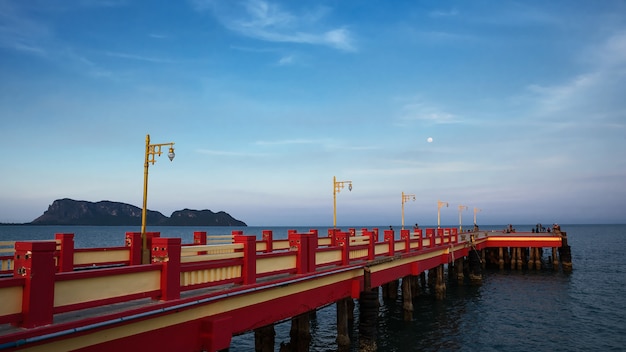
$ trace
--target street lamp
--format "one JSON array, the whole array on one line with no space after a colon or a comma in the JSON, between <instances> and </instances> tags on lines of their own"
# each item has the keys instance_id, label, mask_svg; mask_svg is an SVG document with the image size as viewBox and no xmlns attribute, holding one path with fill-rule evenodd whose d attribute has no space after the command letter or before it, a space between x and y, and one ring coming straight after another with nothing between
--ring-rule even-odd
<instances>
[{"instance_id":1,"label":"street lamp","mask_svg":"<svg viewBox=\"0 0 626 352\"><path fill-rule=\"evenodd\" d=\"M474 217L473 218L475 228L477 225L476 216L477 212L481 211L481 209L474 207L474 211L473 213Z\"/></svg>"},{"instance_id":2,"label":"street lamp","mask_svg":"<svg viewBox=\"0 0 626 352\"><path fill-rule=\"evenodd\" d=\"M438 207L437 220L438 228L440 228L440 210L443 205L446 205L444 206L448 207L448 202L443 202L439 200L438 201Z\"/></svg>"},{"instance_id":3,"label":"street lamp","mask_svg":"<svg viewBox=\"0 0 626 352\"><path fill-rule=\"evenodd\" d=\"M411 199L411 197L414 202L416 198L414 194L404 194L404 192L402 192L402 229L404 229L404 203Z\"/></svg>"},{"instance_id":4,"label":"street lamp","mask_svg":"<svg viewBox=\"0 0 626 352\"><path fill-rule=\"evenodd\" d=\"M149 163L154 164L156 161L156 156L160 156L162 153L161 148L164 146L169 146L168 157L172 162L175 156L173 147L174 143L150 144L150 135L147 133L146 138L145 160L144 167L144 185L143 196L142 219L141 231L142 245L142 264L149 264L149 249L147 245L146 230L147 206L148 176Z\"/></svg>"},{"instance_id":5,"label":"street lamp","mask_svg":"<svg viewBox=\"0 0 626 352\"><path fill-rule=\"evenodd\" d=\"M348 184L348 188L350 192L352 189L352 181L336 181L336 177L334 175L333 177L333 226L335 229L336 225L336 193L339 193L341 189L343 189L345 184Z\"/></svg>"},{"instance_id":6,"label":"street lamp","mask_svg":"<svg viewBox=\"0 0 626 352\"><path fill-rule=\"evenodd\" d=\"M459 232L462 232L462 211L468 209L468 207L464 205L460 205L458 206L459 212Z\"/></svg>"}]
</instances>

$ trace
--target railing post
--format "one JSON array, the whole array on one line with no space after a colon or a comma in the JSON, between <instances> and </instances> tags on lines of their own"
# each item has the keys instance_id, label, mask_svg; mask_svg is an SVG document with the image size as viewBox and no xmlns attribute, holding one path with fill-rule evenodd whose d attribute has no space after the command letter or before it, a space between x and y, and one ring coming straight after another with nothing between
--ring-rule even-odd
<instances>
[{"instance_id":1,"label":"railing post","mask_svg":"<svg viewBox=\"0 0 626 352\"><path fill-rule=\"evenodd\" d=\"M206 245L207 243L207 232L205 231L194 231L193 233L194 237L193 244L196 245Z\"/></svg>"},{"instance_id":2,"label":"railing post","mask_svg":"<svg viewBox=\"0 0 626 352\"><path fill-rule=\"evenodd\" d=\"M332 238L331 239L331 246L337 246L337 234L340 230L336 228L332 228L328 229L328 237Z\"/></svg>"},{"instance_id":3,"label":"railing post","mask_svg":"<svg viewBox=\"0 0 626 352\"><path fill-rule=\"evenodd\" d=\"M418 242L418 250L422 250L423 248L423 239L422 235L423 233L422 229L417 229L416 228L415 233L419 241Z\"/></svg>"},{"instance_id":4,"label":"railing post","mask_svg":"<svg viewBox=\"0 0 626 352\"><path fill-rule=\"evenodd\" d=\"M410 247L411 243L410 236L410 231L407 229L401 229L401 238L405 243L405 251L406 253L410 252Z\"/></svg>"},{"instance_id":5,"label":"railing post","mask_svg":"<svg viewBox=\"0 0 626 352\"><path fill-rule=\"evenodd\" d=\"M375 254L376 234L372 231L368 231L367 229L363 229L362 231L363 235L368 237L369 238L368 249L368 260L372 260L375 258Z\"/></svg>"},{"instance_id":6,"label":"railing post","mask_svg":"<svg viewBox=\"0 0 626 352\"><path fill-rule=\"evenodd\" d=\"M262 240L265 242L266 246L265 253L269 253L273 251L273 231L271 230L263 230L262 233Z\"/></svg>"},{"instance_id":7,"label":"railing post","mask_svg":"<svg viewBox=\"0 0 626 352\"><path fill-rule=\"evenodd\" d=\"M55 233L55 240L60 242L60 250L58 256L58 262L57 264L59 272L69 272L73 271L74 267L74 233Z\"/></svg>"},{"instance_id":8,"label":"railing post","mask_svg":"<svg viewBox=\"0 0 626 352\"><path fill-rule=\"evenodd\" d=\"M395 254L395 238L394 231L392 230L384 230L384 241L388 243L389 248L388 251L390 257L393 257Z\"/></svg>"},{"instance_id":9,"label":"railing post","mask_svg":"<svg viewBox=\"0 0 626 352\"><path fill-rule=\"evenodd\" d=\"M429 229L426 229L426 236L429 240L429 248L433 248L435 245L435 229L431 228L427 228Z\"/></svg>"},{"instance_id":10,"label":"railing post","mask_svg":"<svg viewBox=\"0 0 626 352\"><path fill-rule=\"evenodd\" d=\"M160 238L160 232L147 232L145 233L146 237L146 241L148 250L150 250L152 247L152 239L155 238Z\"/></svg>"},{"instance_id":11,"label":"railing post","mask_svg":"<svg viewBox=\"0 0 626 352\"><path fill-rule=\"evenodd\" d=\"M239 243L243 244L243 251L244 255L243 259L242 276L243 284L252 284L256 282L256 236L242 235L243 231L232 231L232 235L234 236L234 243Z\"/></svg>"},{"instance_id":12,"label":"railing post","mask_svg":"<svg viewBox=\"0 0 626 352\"><path fill-rule=\"evenodd\" d=\"M142 241L140 232L126 232L125 237L125 241L126 247L129 247L129 265L137 265L141 264L142 254Z\"/></svg>"},{"instance_id":13,"label":"railing post","mask_svg":"<svg viewBox=\"0 0 626 352\"><path fill-rule=\"evenodd\" d=\"M310 234L309 232L308 236L309 243L308 248L308 271L313 273L316 269L316 254L318 247L318 230L310 230Z\"/></svg>"},{"instance_id":14,"label":"railing post","mask_svg":"<svg viewBox=\"0 0 626 352\"><path fill-rule=\"evenodd\" d=\"M309 272L309 262L308 258L309 250L308 251L309 243L309 238L304 234L299 234L295 231L290 231L288 234L288 241L289 239L290 248L296 252L296 274L303 274Z\"/></svg>"},{"instance_id":15,"label":"railing post","mask_svg":"<svg viewBox=\"0 0 626 352\"><path fill-rule=\"evenodd\" d=\"M166 238L152 237L151 258L151 263L161 263L162 267L161 274L161 290L159 299L166 301L180 298L180 283L181 261L181 238Z\"/></svg>"},{"instance_id":16,"label":"railing post","mask_svg":"<svg viewBox=\"0 0 626 352\"><path fill-rule=\"evenodd\" d=\"M349 258L350 250L350 244L349 233L345 232L337 231L335 233L336 240L337 242L337 246L340 246L342 251L342 265L348 265L350 260Z\"/></svg>"},{"instance_id":17,"label":"railing post","mask_svg":"<svg viewBox=\"0 0 626 352\"><path fill-rule=\"evenodd\" d=\"M193 242L194 245L202 246L207 244L207 232L205 231L194 231L193 233L194 237ZM207 254L207 251L199 251L198 250L197 255L203 255Z\"/></svg>"},{"instance_id":18,"label":"railing post","mask_svg":"<svg viewBox=\"0 0 626 352\"><path fill-rule=\"evenodd\" d=\"M53 322L54 304L54 292L55 274L54 253L56 249L56 242L52 241L43 241L39 242L16 242L14 258L15 263L14 272L14 277L23 277L25 282L22 294L22 321L18 323L20 327L29 328L51 324Z\"/></svg>"},{"instance_id":19,"label":"railing post","mask_svg":"<svg viewBox=\"0 0 626 352\"><path fill-rule=\"evenodd\" d=\"M440 240L440 245L443 245L444 243L444 229L442 228L438 228L437 231L437 238L441 239Z\"/></svg>"}]
</instances>

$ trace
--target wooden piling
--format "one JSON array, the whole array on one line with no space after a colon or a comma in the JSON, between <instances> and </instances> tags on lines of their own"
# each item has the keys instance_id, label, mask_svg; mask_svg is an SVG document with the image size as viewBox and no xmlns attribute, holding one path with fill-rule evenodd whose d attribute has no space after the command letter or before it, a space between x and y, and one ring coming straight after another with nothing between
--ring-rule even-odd
<instances>
[{"instance_id":1,"label":"wooden piling","mask_svg":"<svg viewBox=\"0 0 626 352\"><path fill-rule=\"evenodd\" d=\"M377 326L377 320L379 308L378 288L372 290L371 288L370 272L368 266L364 270L364 290L360 292L359 301L359 352L373 352L377 350L376 338Z\"/></svg>"},{"instance_id":2,"label":"wooden piling","mask_svg":"<svg viewBox=\"0 0 626 352\"><path fill-rule=\"evenodd\" d=\"M543 253L543 248L535 248L535 269L537 270L541 270L542 265L542 261L541 261Z\"/></svg>"},{"instance_id":3,"label":"wooden piling","mask_svg":"<svg viewBox=\"0 0 626 352\"><path fill-rule=\"evenodd\" d=\"M290 351L308 351L311 339L310 326L309 316L309 312L308 312L292 318L291 323L290 336L290 340L289 344L290 348Z\"/></svg>"},{"instance_id":4,"label":"wooden piling","mask_svg":"<svg viewBox=\"0 0 626 352\"><path fill-rule=\"evenodd\" d=\"M460 284L463 284L465 279L464 272L464 259L463 257L456 260L455 261L455 265L454 265L456 273L457 282Z\"/></svg>"},{"instance_id":5,"label":"wooden piling","mask_svg":"<svg viewBox=\"0 0 626 352\"><path fill-rule=\"evenodd\" d=\"M445 298L446 290L446 286L444 278L444 269L443 265L439 265L439 266L435 268L435 276L436 280L435 285L435 296L437 300L442 300Z\"/></svg>"},{"instance_id":6,"label":"wooden piling","mask_svg":"<svg viewBox=\"0 0 626 352\"><path fill-rule=\"evenodd\" d=\"M274 324L271 324L254 330L255 346L255 352L273 352L275 343L275 335L276 335L275 331Z\"/></svg>"},{"instance_id":7,"label":"wooden piling","mask_svg":"<svg viewBox=\"0 0 626 352\"><path fill-rule=\"evenodd\" d=\"M560 232L562 239L562 244L559 250L559 255L563 272L571 272L573 268L572 266L571 249L569 245L568 246L567 236L565 232Z\"/></svg>"},{"instance_id":8,"label":"wooden piling","mask_svg":"<svg viewBox=\"0 0 626 352\"><path fill-rule=\"evenodd\" d=\"M499 247L498 250L498 261L499 269L502 270L504 269L504 262L503 247Z\"/></svg>"},{"instance_id":9,"label":"wooden piling","mask_svg":"<svg viewBox=\"0 0 626 352\"><path fill-rule=\"evenodd\" d=\"M413 316L412 292L412 275L408 275L402 278L402 295L403 303L404 321L411 321Z\"/></svg>"},{"instance_id":10,"label":"wooden piling","mask_svg":"<svg viewBox=\"0 0 626 352\"><path fill-rule=\"evenodd\" d=\"M552 260L553 270L558 270L559 266L559 263L557 253L557 247L552 247Z\"/></svg>"},{"instance_id":11,"label":"wooden piling","mask_svg":"<svg viewBox=\"0 0 626 352\"><path fill-rule=\"evenodd\" d=\"M354 305L350 305L348 301L352 302L352 298L345 298L337 301L337 336L336 340L338 347L339 351L344 351L348 350L350 346L349 327L349 316L351 315L350 310Z\"/></svg>"}]
</instances>

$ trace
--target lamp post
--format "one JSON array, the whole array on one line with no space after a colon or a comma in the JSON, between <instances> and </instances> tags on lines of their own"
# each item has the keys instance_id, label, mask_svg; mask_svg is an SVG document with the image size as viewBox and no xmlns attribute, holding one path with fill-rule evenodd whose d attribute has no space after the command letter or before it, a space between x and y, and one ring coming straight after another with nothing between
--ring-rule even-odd
<instances>
[{"instance_id":1,"label":"lamp post","mask_svg":"<svg viewBox=\"0 0 626 352\"><path fill-rule=\"evenodd\" d=\"M142 219L141 231L142 245L142 264L146 264L149 263L149 248L147 248L146 228L147 208L148 177L149 163L154 164L156 161L156 156L160 156L162 154L161 147L165 146L169 146L168 157L172 162L175 156L173 147L174 143L150 144L150 135L147 133L146 138L145 160L144 167L144 183L143 196Z\"/></svg>"},{"instance_id":2,"label":"lamp post","mask_svg":"<svg viewBox=\"0 0 626 352\"><path fill-rule=\"evenodd\" d=\"M411 199L411 197L414 202L416 198L414 194L404 194L404 192L402 192L402 229L404 229L404 203Z\"/></svg>"},{"instance_id":3,"label":"lamp post","mask_svg":"<svg viewBox=\"0 0 626 352\"><path fill-rule=\"evenodd\" d=\"M462 211L468 209L468 207L464 205L460 205L458 206L459 212L459 232L462 232Z\"/></svg>"},{"instance_id":4,"label":"lamp post","mask_svg":"<svg viewBox=\"0 0 626 352\"><path fill-rule=\"evenodd\" d=\"M474 214L473 219L475 228L477 225L476 216L477 212L481 211L481 209L474 207L473 216Z\"/></svg>"},{"instance_id":5,"label":"lamp post","mask_svg":"<svg viewBox=\"0 0 626 352\"><path fill-rule=\"evenodd\" d=\"M336 181L336 177L334 175L333 177L333 226L335 229L336 225L336 194L340 192L341 189L343 189L345 184L348 184L348 188L350 192L352 189L352 181Z\"/></svg>"},{"instance_id":6,"label":"lamp post","mask_svg":"<svg viewBox=\"0 0 626 352\"><path fill-rule=\"evenodd\" d=\"M443 205L446 205L444 206L448 207L448 202L443 202L439 200L438 201L438 207L437 220L438 228L440 228L440 210Z\"/></svg>"}]
</instances>

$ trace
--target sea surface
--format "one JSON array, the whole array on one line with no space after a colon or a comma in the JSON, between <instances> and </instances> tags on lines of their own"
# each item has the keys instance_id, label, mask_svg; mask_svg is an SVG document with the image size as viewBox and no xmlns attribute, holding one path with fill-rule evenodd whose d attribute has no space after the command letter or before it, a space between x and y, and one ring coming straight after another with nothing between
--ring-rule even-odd
<instances>
[{"instance_id":1,"label":"sea surface","mask_svg":"<svg viewBox=\"0 0 626 352\"><path fill-rule=\"evenodd\" d=\"M540 271L493 270L484 272L482 284L478 286L460 285L449 281L444 301L438 301L427 290L414 300L414 312L412 321L403 321L401 296L396 300L381 300L378 320L377 351L589 351L626 351L626 225L561 225L561 229L566 232L572 253L573 272L569 273L547 269ZM111 246L124 246L124 232L140 230L136 227L49 226L0 226L0 241L53 239L55 233L74 233L76 248ZM326 236L326 228L310 227L205 227L149 227L148 231L160 231L162 237L181 237L184 243L192 243L193 231L206 231L210 235L230 234L231 230L243 230L244 234L260 236L263 229L274 230L274 238L286 238L288 228L303 231L313 228L318 228L321 236ZM336 326L335 305L320 308L311 322L311 351L336 351ZM230 351L254 351L254 336L252 332L233 337ZM289 342L290 321L276 324L276 351L282 342ZM358 303L351 337L353 344L351 351L358 351ZM518 231L530 231L534 225L514 225ZM503 225L480 228L490 230L502 230ZM544 260L552 253L545 250ZM381 232L389 226L380 226Z\"/></svg>"}]
</instances>

